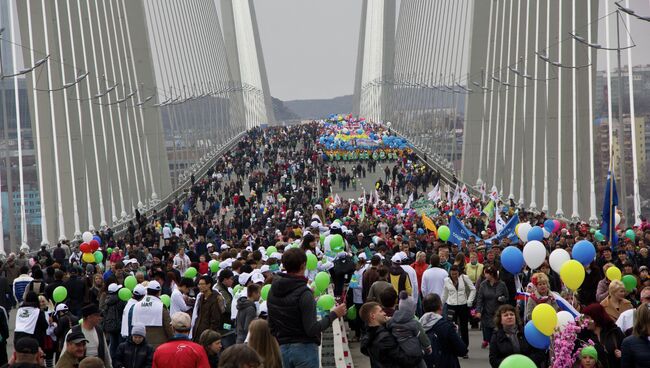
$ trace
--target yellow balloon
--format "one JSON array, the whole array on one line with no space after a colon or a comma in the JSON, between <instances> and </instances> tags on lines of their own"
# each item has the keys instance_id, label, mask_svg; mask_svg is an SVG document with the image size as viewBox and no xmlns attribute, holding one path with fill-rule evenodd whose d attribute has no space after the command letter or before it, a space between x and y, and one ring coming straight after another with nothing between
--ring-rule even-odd
<instances>
[{"instance_id":1,"label":"yellow balloon","mask_svg":"<svg viewBox=\"0 0 650 368\"><path fill-rule=\"evenodd\" d=\"M607 278L611 281L617 280L621 280L622 276L622 273L618 267L614 266L607 268L606 274Z\"/></svg>"},{"instance_id":2,"label":"yellow balloon","mask_svg":"<svg viewBox=\"0 0 650 368\"><path fill-rule=\"evenodd\" d=\"M584 280L585 276L585 272L584 268L582 264L575 260L568 260L561 268L560 273L561 279L568 288L574 291L580 287Z\"/></svg>"},{"instance_id":3,"label":"yellow balloon","mask_svg":"<svg viewBox=\"0 0 650 368\"><path fill-rule=\"evenodd\" d=\"M515 232L517 236L518 238L519 236L518 232L519 228L519 225L520 227L521 223L518 223L515 228Z\"/></svg>"},{"instance_id":4,"label":"yellow balloon","mask_svg":"<svg viewBox=\"0 0 650 368\"><path fill-rule=\"evenodd\" d=\"M544 335L549 336L553 334L555 327L557 323L557 314L554 308L548 304L543 303L538 305L533 309L532 316L532 320L535 327Z\"/></svg>"},{"instance_id":5,"label":"yellow balloon","mask_svg":"<svg viewBox=\"0 0 650 368\"><path fill-rule=\"evenodd\" d=\"M82 256L82 258L83 262L88 263L93 263L95 262L95 258L93 254L91 253L84 253Z\"/></svg>"}]
</instances>

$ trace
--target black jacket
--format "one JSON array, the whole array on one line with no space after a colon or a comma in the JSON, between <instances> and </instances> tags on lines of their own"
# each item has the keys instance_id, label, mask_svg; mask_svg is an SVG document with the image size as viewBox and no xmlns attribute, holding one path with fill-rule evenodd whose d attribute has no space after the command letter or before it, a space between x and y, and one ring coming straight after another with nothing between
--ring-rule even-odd
<instances>
[{"instance_id":1,"label":"black jacket","mask_svg":"<svg viewBox=\"0 0 650 368\"><path fill-rule=\"evenodd\" d=\"M449 320L442 318L438 315L433 313L425 313L420 320L423 327L432 344L432 349L435 341L437 341L437 347L439 355L436 360L431 354L424 357L427 367L433 367L460 368L460 364L458 358L464 356L468 353L468 348L461 338L458 334L454 325Z\"/></svg>"},{"instance_id":2,"label":"black jacket","mask_svg":"<svg viewBox=\"0 0 650 368\"><path fill-rule=\"evenodd\" d=\"M313 343L320 344L321 332L327 329L336 317L335 313L331 312L319 321L316 317L316 305L312 291L307 286L306 278L284 274L280 274L278 278L274 280L268 295L268 320L271 333L277 338L280 345L296 343Z\"/></svg>"},{"instance_id":3,"label":"black jacket","mask_svg":"<svg viewBox=\"0 0 650 368\"><path fill-rule=\"evenodd\" d=\"M622 355L621 362L621 367L632 368L650 368L650 343L647 339L636 336L629 336L624 339L621 346Z\"/></svg>"},{"instance_id":4,"label":"black jacket","mask_svg":"<svg viewBox=\"0 0 650 368\"><path fill-rule=\"evenodd\" d=\"M491 367L498 368L502 361L507 357L513 354L519 354L526 355L534 361L538 367L543 367L546 360L546 353L529 345L525 339L523 333L523 329L520 328L518 335L520 348L517 352L507 336L504 330L500 328L495 331L490 342L489 360Z\"/></svg>"},{"instance_id":5,"label":"black jacket","mask_svg":"<svg viewBox=\"0 0 650 368\"><path fill-rule=\"evenodd\" d=\"M600 341L597 335L588 329L584 329L578 333L578 341L586 341L591 340L595 342L595 347L598 352L598 359L604 368L615 368L622 367L620 359L616 358L615 353L617 349L621 350L622 342L625 337L624 333L614 324L611 328L603 328L601 331L601 338ZM576 345L580 345L577 341ZM626 366L625 368L630 368Z\"/></svg>"},{"instance_id":6,"label":"black jacket","mask_svg":"<svg viewBox=\"0 0 650 368\"><path fill-rule=\"evenodd\" d=\"M111 365L115 368L151 368L153 358L154 350L151 345L147 344L146 339L140 344L136 345L130 338L128 340L120 344L117 349Z\"/></svg>"},{"instance_id":7,"label":"black jacket","mask_svg":"<svg viewBox=\"0 0 650 368\"><path fill-rule=\"evenodd\" d=\"M373 367L380 368L415 367L422 359L409 356L400 348L397 341L386 327L382 325L383 326L369 327L361 339L361 351L364 355L369 356Z\"/></svg>"},{"instance_id":8,"label":"black jacket","mask_svg":"<svg viewBox=\"0 0 650 368\"><path fill-rule=\"evenodd\" d=\"M86 295L86 291L87 287L85 282L81 278L77 276L71 276L69 280L63 283L65 287L68 291L66 303L70 309L74 313L79 313L84 304L85 299Z\"/></svg>"}]
</instances>

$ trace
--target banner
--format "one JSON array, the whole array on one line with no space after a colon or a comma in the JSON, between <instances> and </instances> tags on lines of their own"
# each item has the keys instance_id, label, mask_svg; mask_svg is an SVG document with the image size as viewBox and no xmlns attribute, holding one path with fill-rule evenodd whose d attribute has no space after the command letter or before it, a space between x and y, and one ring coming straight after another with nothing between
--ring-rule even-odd
<instances>
[{"instance_id":1,"label":"banner","mask_svg":"<svg viewBox=\"0 0 650 368\"><path fill-rule=\"evenodd\" d=\"M463 223L456 218L456 216L451 216L449 223L450 235L449 240L447 241L459 246L462 240L466 240L467 241L470 237L474 237L476 240L481 239L473 233L468 229L467 229Z\"/></svg>"},{"instance_id":2,"label":"banner","mask_svg":"<svg viewBox=\"0 0 650 368\"><path fill-rule=\"evenodd\" d=\"M491 238L484 241L487 244L491 244L495 241L499 242L500 241L505 238L510 238L511 244L515 244L519 242L519 239L515 232L516 227L519 223L519 217L516 213L508 222L504 228L498 234Z\"/></svg>"}]
</instances>

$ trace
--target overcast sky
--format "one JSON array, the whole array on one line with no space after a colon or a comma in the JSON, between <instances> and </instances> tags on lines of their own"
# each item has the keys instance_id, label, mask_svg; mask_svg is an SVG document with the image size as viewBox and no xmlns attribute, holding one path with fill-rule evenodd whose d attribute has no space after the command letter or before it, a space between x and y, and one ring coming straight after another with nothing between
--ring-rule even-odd
<instances>
[{"instance_id":1,"label":"overcast sky","mask_svg":"<svg viewBox=\"0 0 650 368\"><path fill-rule=\"evenodd\" d=\"M283 100L329 98L353 93L357 47L361 14L361 0L254 0L255 4L270 87L272 95ZM634 41L638 45L633 50L633 65L650 64L650 23L633 19L630 24ZM635 9L639 14L650 15L650 0L630 0L630 7ZM599 43L605 45L605 19L599 21ZM599 52L598 70L605 69L605 51ZM615 41L615 16L610 16L612 45ZM600 1L600 17L605 16L604 1ZM614 0L608 0L610 4L610 12L614 10ZM611 54L612 67L615 67L615 53ZM623 54L622 63L627 66L627 55Z\"/></svg>"},{"instance_id":2,"label":"overcast sky","mask_svg":"<svg viewBox=\"0 0 650 368\"><path fill-rule=\"evenodd\" d=\"M255 6L271 93L275 97L285 100L323 98L330 98L353 93L361 10L361 0L255 0Z\"/></svg>"}]
</instances>

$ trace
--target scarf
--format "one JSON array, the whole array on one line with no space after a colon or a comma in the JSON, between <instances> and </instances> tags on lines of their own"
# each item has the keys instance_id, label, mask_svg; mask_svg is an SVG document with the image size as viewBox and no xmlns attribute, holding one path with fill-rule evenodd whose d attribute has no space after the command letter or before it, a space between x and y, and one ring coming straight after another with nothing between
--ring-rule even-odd
<instances>
[{"instance_id":1,"label":"scarf","mask_svg":"<svg viewBox=\"0 0 650 368\"><path fill-rule=\"evenodd\" d=\"M513 351L517 353L521 352L520 343L518 337L518 329L517 325L506 327L505 325L503 328L506 335L512 344L513 346Z\"/></svg>"}]
</instances>

